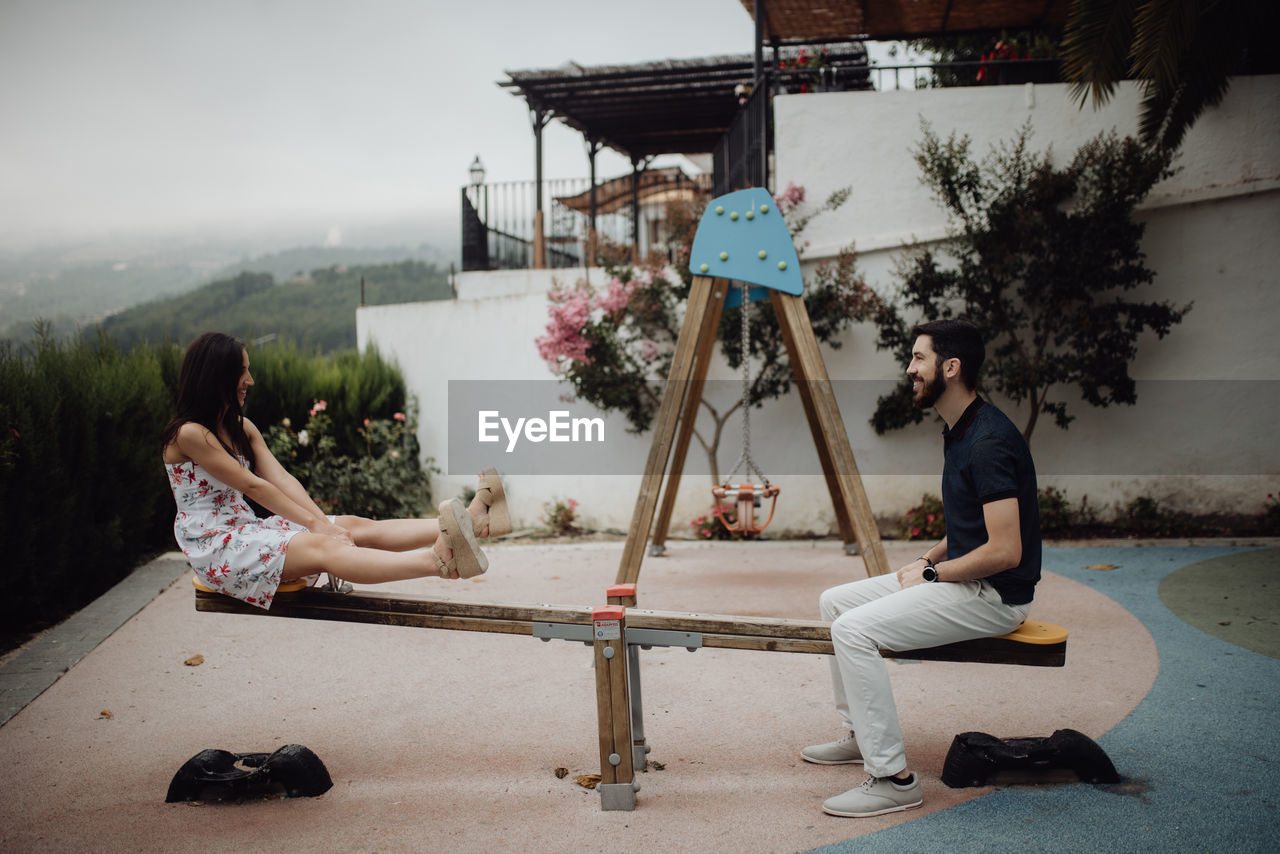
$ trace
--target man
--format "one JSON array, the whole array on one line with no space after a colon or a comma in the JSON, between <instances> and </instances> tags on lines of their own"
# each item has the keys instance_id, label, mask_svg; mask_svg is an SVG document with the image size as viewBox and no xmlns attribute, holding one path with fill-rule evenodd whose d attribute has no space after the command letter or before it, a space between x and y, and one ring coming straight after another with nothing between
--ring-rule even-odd
<instances>
[{"instance_id":1,"label":"man","mask_svg":"<svg viewBox=\"0 0 1280 854\"><path fill-rule=\"evenodd\" d=\"M849 734L839 741L803 748L804 760L820 764L863 764L868 777L860 786L825 801L823 811L836 816L867 817L921 806L922 786L907 764L901 731L882 648L900 652L1011 632L1026 618L1040 574L1041 546L1035 470L1026 442L1007 416L974 392L985 353L981 333L967 321L940 320L919 325L907 374L912 381L915 403L922 408L934 407L945 423L942 492L947 536L894 574L872 577L826 590L819 600L823 619L830 621L833 645L832 676L837 709Z\"/></svg>"}]
</instances>

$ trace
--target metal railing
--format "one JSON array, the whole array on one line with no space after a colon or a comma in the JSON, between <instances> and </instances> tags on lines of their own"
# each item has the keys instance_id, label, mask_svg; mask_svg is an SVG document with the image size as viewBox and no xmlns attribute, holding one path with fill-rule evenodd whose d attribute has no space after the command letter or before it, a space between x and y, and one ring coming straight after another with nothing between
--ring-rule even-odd
<instances>
[{"instance_id":1,"label":"metal railing","mask_svg":"<svg viewBox=\"0 0 1280 854\"><path fill-rule=\"evenodd\" d=\"M1040 59L969 61L941 63L923 63L886 66L874 65L870 67L875 89L881 91L906 88L915 89L1019 84L1028 82L1039 83L1062 82L1061 60L1057 58ZM892 74L891 85L885 86L885 77Z\"/></svg>"},{"instance_id":2,"label":"metal railing","mask_svg":"<svg viewBox=\"0 0 1280 854\"><path fill-rule=\"evenodd\" d=\"M462 189L463 228L463 270L521 269L534 267L534 243L536 234L537 184L533 181L472 185ZM580 242L586 233L576 213L555 201L560 197L575 195L590 187L586 179L557 179L543 182L544 231L548 267L568 267L581 265L582 249Z\"/></svg>"},{"instance_id":3,"label":"metal railing","mask_svg":"<svg viewBox=\"0 0 1280 854\"><path fill-rule=\"evenodd\" d=\"M772 151L773 137L770 103L773 89L770 80L767 76L751 92L713 153L713 195L718 197L734 190L752 187L767 187L769 179L769 158Z\"/></svg>"},{"instance_id":4,"label":"metal railing","mask_svg":"<svg viewBox=\"0 0 1280 854\"><path fill-rule=\"evenodd\" d=\"M642 257L652 250L662 250L666 242L665 217L668 193L653 193L656 186L666 189L706 190L710 183L707 176L688 177L673 168L640 174L639 204L633 206L629 175L597 183L597 209L592 230L589 179L559 179L543 181L543 238L547 268L567 268L599 263L605 255ZM473 185L461 189L463 270L528 269L535 266L537 186L534 181ZM643 194L655 195L656 201L643 201Z\"/></svg>"}]
</instances>

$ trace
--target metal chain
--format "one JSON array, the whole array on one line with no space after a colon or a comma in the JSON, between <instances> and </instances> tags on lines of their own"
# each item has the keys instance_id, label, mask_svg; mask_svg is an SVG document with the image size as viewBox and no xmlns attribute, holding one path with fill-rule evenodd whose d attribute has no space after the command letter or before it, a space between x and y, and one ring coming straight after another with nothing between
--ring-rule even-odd
<instances>
[{"instance_id":1,"label":"metal chain","mask_svg":"<svg viewBox=\"0 0 1280 854\"><path fill-rule=\"evenodd\" d=\"M749 326L749 283L741 282L740 328L742 376L742 454L725 480L726 484L745 462L745 474L749 479L754 472L765 484L769 483L768 478L758 469L751 456L750 431L750 379L749 346L750 341Z\"/></svg>"}]
</instances>

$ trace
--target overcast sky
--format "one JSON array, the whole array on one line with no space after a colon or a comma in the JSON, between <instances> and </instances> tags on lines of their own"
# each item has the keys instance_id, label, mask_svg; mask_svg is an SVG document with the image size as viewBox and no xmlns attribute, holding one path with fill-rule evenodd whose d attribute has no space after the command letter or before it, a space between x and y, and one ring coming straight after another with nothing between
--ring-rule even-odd
<instances>
[{"instance_id":1,"label":"overcast sky","mask_svg":"<svg viewBox=\"0 0 1280 854\"><path fill-rule=\"evenodd\" d=\"M458 218L458 195L473 156L481 156L491 181L533 179L533 140L525 103L497 85L507 70L557 67L571 60L587 65L752 52L753 23L739 0L348 0L0 0L0 239L11 244L135 229L270 228L294 221L341 229L368 218ZM553 122L545 139L547 177L584 177L588 168L580 135ZM600 160L601 178L623 173L626 161L616 157Z\"/></svg>"}]
</instances>

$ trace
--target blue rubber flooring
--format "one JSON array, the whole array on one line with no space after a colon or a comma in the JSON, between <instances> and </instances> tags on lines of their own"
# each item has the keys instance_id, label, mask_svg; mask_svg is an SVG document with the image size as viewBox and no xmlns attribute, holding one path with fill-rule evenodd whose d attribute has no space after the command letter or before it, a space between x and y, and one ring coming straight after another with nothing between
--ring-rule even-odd
<instances>
[{"instance_id":1,"label":"blue rubber flooring","mask_svg":"<svg viewBox=\"0 0 1280 854\"><path fill-rule=\"evenodd\" d=\"M1186 623L1164 605L1156 590L1170 572L1202 561L1251 549L1224 547L1155 547L1139 548L1046 548L1044 568L1092 587L1121 604L1146 625L1159 649L1159 674L1151 691L1126 719L1098 740L1116 766L1123 782L1113 785L1012 786L892 828L817 850L827 854L858 851L913 852L991 852L1015 850L1055 852L1275 852L1280 843L1280 660L1230 644ZM1117 570L1098 572L1082 568L1095 563L1119 563Z\"/></svg>"}]
</instances>

